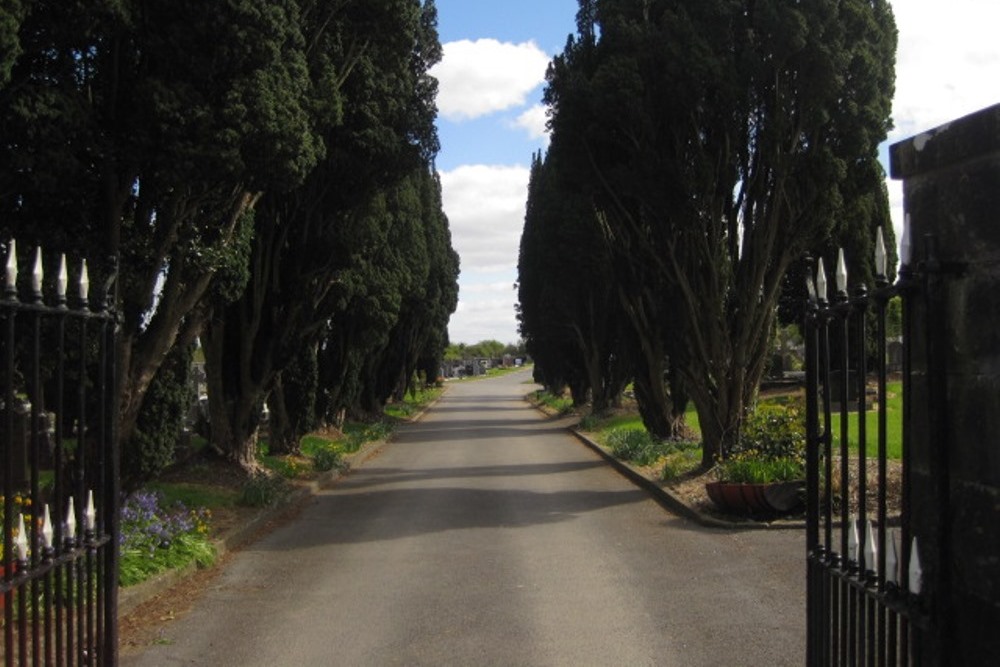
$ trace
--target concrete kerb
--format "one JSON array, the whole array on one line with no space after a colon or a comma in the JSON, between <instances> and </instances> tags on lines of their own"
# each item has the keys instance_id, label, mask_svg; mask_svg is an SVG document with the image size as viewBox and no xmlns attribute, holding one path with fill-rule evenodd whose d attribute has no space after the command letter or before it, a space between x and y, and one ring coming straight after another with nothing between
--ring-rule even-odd
<instances>
[{"instance_id":1,"label":"concrete kerb","mask_svg":"<svg viewBox=\"0 0 1000 667\"><path fill-rule=\"evenodd\" d=\"M351 470L361 465L378 454L394 438L391 434L387 439L367 442L356 452L344 456L345 468L322 473L314 480L297 483L294 489L272 505L261 509L242 523L223 534L213 542L218 558L251 542L263 527L305 502L322 489L330 488L340 479L350 474ZM118 616L125 616L142 604L165 593L191 575L197 570L197 566L192 564L184 568L166 571L136 585L118 589ZM435 404L436 400L411 417L409 421L419 421L430 407Z\"/></svg>"},{"instance_id":2,"label":"concrete kerb","mask_svg":"<svg viewBox=\"0 0 1000 667\"><path fill-rule=\"evenodd\" d=\"M765 522L749 520L741 521L728 521L714 517L699 511L690 505L664 485L650 478L634 467L610 454L607 450L578 430L575 423L565 428L582 443L596 453L618 472L637 486L645 490L660 505L680 516L693 521L704 527L734 530L765 530L805 529L805 522L800 520L778 520L771 522ZM547 416L552 417L551 413L545 410L542 405L526 397L525 401Z\"/></svg>"}]
</instances>

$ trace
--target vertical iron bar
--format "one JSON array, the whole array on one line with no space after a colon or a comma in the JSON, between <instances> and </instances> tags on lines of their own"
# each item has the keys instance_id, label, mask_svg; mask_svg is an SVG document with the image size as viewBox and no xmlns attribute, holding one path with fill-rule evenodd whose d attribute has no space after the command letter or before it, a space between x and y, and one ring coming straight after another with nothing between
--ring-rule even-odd
<instances>
[{"instance_id":1,"label":"vertical iron bar","mask_svg":"<svg viewBox=\"0 0 1000 667\"><path fill-rule=\"evenodd\" d=\"M807 519L806 540L807 550L807 625L806 664L819 664L817 631L821 627L822 609L818 606L821 581L817 581L817 562L821 555L819 540L819 447L817 365L818 360L816 320L816 305L809 300L804 323L806 366L806 463Z\"/></svg>"},{"instance_id":2,"label":"vertical iron bar","mask_svg":"<svg viewBox=\"0 0 1000 667\"><path fill-rule=\"evenodd\" d=\"M890 611L888 615L887 641L886 652L887 657L886 664L893 665L899 664L898 659L898 639L899 631L896 612Z\"/></svg>"},{"instance_id":3,"label":"vertical iron bar","mask_svg":"<svg viewBox=\"0 0 1000 667\"><path fill-rule=\"evenodd\" d=\"M52 503L54 516L53 523L53 546L57 557L64 548L64 512L67 505L65 483L64 455L65 421L66 327L68 319L71 315L68 309L65 293L58 294L59 301L57 305L59 312L57 319L55 335L56 366L55 425L54 433L55 443L53 460L54 478ZM63 663L64 606L65 604L63 582L64 566L59 565L51 573L54 590L51 600L54 606L54 633L52 638L54 645L51 652L47 654L47 663L62 667Z\"/></svg>"},{"instance_id":4,"label":"vertical iron bar","mask_svg":"<svg viewBox=\"0 0 1000 667\"><path fill-rule=\"evenodd\" d=\"M871 564L867 560L865 549L867 540L867 430L866 426L867 408L867 359L866 338L867 334L866 319L868 307L868 299L866 287L862 283L856 290L856 306L851 315L857 319L856 357L858 382L856 387L858 402L857 408L858 430L858 486L857 501L858 507L857 526L858 532L857 572L858 583L865 583ZM865 596L868 588L858 588L858 631L857 654L859 664L867 653L867 645L870 635L866 633L867 627Z\"/></svg>"},{"instance_id":5,"label":"vertical iron bar","mask_svg":"<svg viewBox=\"0 0 1000 667\"><path fill-rule=\"evenodd\" d=\"M79 404L75 484L76 489L74 494L77 500L77 511L82 511L86 506L86 478L87 428L88 418L86 404L86 389L84 380L87 376L87 365L89 308L85 300L81 305L84 315L80 321L80 339L81 357L79 361L79 385L78 392ZM86 574L82 555L86 547L86 543L83 520L77 532L78 557L74 559L74 577L75 589L73 630L74 640L70 646L76 664L83 665L86 638L84 622L85 618Z\"/></svg>"},{"instance_id":6,"label":"vertical iron bar","mask_svg":"<svg viewBox=\"0 0 1000 667\"><path fill-rule=\"evenodd\" d=\"M106 407L108 423L108 479L106 484L104 517L110 537L107 548L104 609L107 619L105 624L106 632L105 638L107 665L117 665L119 640L118 627L118 602L120 551L119 539L121 511L119 422L119 385L117 360L119 323L117 305L117 276L113 284L114 292L109 292L109 298L113 300L108 316L105 343L108 353L107 376L110 389L104 393L109 399ZM117 260L114 264L117 275Z\"/></svg>"},{"instance_id":7,"label":"vertical iron bar","mask_svg":"<svg viewBox=\"0 0 1000 667\"><path fill-rule=\"evenodd\" d=\"M910 442L912 411L912 392L913 320L912 305L913 291L912 274L908 265L904 264L900 268L898 286L899 293L902 298L903 347L902 392L902 454L901 511L899 573L898 579L905 591L909 562L910 522L910 504L911 488L910 475L912 460ZM906 615L898 615L899 630L897 647L900 664L909 666L909 642L908 621Z\"/></svg>"},{"instance_id":8,"label":"vertical iron bar","mask_svg":"<svg viewBox=\"0 0 1000 667\"><path fill-rule=\"evenodd\" d=\"M877 418L877 472L878 484L876 518L877 523L876 542L876 562L873 567L876 573L876 589L879 594L885 594L888 576L886 570L887 493L887 412L888 408L887 387L887 333L886 329L887 307L887 282L884 276L880 275L876 279L875 305L876 309L876 338L877 392L878 397ZM879 605L877 613L876 641L879 648L879 655L883 657L886 644L886 611Z\"/></svg>"},{"instance_id":9,"label":"vertical iron bar","mask_svg":"<svg viewBox=\"0 0 1000 667\"><path fill-rule=\"evenodd\" d=\"M824 528L824 613L828 615L828 621L824 623L823 652L830 664L837 664L837 651L838 645L837 631L839 620L839 601L837 581L832 577L832 568L837 567L836 555L833 545L833 489L832 439L831 380L830 374L831 364L830 336L831 312L826 303L820 300L820 371L823 388L822 397L823 428L824 496L822 506Z\"/></svg>"},{"instance_id":10,"label":"vertical iron bar","mask_svg":"<svg viewBox=\"0 0 1000 667\"><path fill-rule=\"evenodd\" d=\"M849 308L846 293L840 292L837 296L837 310L840 338L840 382L839 386L840 448L840 532L841 542L839 556L841 574L840 637L840 650L849 665L853 665L853 653L851 641L854 627L853 617L854 607L854 599L848 582L852 566L849 555L849 521L850 511L849 466L849 430L848 413L849 391Z\"/></svg>"},{"instance_id":11,"label":"vertical iron bar","mask_svg":"<svg viewBox=\"0 0 1000 667\"><path fill-rule=\"evenodd\" d=\"M14 596L11 588L15 574L13 554L14 547L12 538L14 506L13 471L13 446L4 447L2 466L3 470L3 501L4 505L3 530L3 548L4 581L8 589L4 594L4 633L5 667L14 667ZM4 431L6 435L6 441L10 443L14 434L14 412L15 392L13 378L16 365L15 350L17 305L16 287L8 283L5 287L5 298L3 306L6 325L5 329L4 420Z\"/></svg>"},{"instance_id":12,"label":"vertical iron bar","mask_svg":"<svg viewBox=\"0 0 1000 667\"><path fill-rule=\"evenodd\" d=\"M41 507L39 488L39 476L41 440L39 430L39 425L44 404L44 394L42 385L41 362L42 315L43 303L41 285L33 295L34 307L32 314L31 367L29 428L30 456L29 494L31 499L31 518L30 525L25 525L28 532L30 553L29 568L33 574L40 566L40 538L38 522L38 513ZM40 581L33 575L30 579L31 638L32 664L37 667L41 646L40 627L38 622L39 612Z\"/></svg>"}]
</instances>

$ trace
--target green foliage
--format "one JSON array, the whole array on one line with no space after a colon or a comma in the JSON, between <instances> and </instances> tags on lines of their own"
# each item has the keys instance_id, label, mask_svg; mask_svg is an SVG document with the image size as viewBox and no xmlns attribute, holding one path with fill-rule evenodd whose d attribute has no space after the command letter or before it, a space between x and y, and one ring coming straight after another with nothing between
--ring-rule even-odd
<instances>
[{"instance_id":1,"label":"green foliage","mask_svg":"<svg viewBox=\"0 0 1000 667\"><path fill-rule=\"evenodd\" d=\"M700 449L700 443L691 441L658 440L654 438L644 428L615 428L610 431L606 438L607 445L612 454L617 458L635 463L642 466L651 466L659 462L666 457L674 457L670 464L679 468L685 465L683 461L688 457L688 453ZM673 456L680 453L679 457Z\"/></svg>"},{"instance_id":2,"label":"green foliage","mask_svg":"<svg viewBox=\"0 0 1000 667\"><path fill-rule=\"evenodd\" d=\"M805 422L804 411L799 403L781 404L760 404L744 421L739 447L734 448L733 453L752 451L764 459L793 458L804 458L805 446Z\"/></svg>"},{"instance_id":3,"label":"green foliage","mask_svg":"<svg viewBox=\"0 0 1000 667\"><path fill-rule=\"evenodd\" d=\"M611 452L615 457L645 466L651 465L660 457L661 453L655 442L646 430L632 429L617 429L608 434L608 445Z\"/></svg>"},{"instance_id":4,"label":"green foliage","mask_svg":"<svg viewBox=\"0 0 1000 667\"><path fill-rule=\"evenodd\" d=\"M717 469L718 477L724 481L757 483L799 480L804 479L805 467L805 429L804 416L799 404L761 404L745 421L738 447L734 448L726 458L720 460Z\"/></svg>"},{"instance_id":5,"label":"green foliage","mask_svg":"<svg viewBox=\"0 0 1000 667\"><path fill-rule=\"evenodd\" d=\"M316 451L312 456L314 469L320 472L324 472L336 469L341 471L347 469L347 464L343 459L341 453L331 448L324 448Z\"/></svg>"},{"instance_id":6,"label":"green foliage","mask_svg":"<svg viewBox=\"0 0 1000 667\"><path fill-rule=\"evenodd\" d=\"M123 483L126 488L136 488L141 484L152 479L174 462L175 445L180 439L183 426L194 399L193 392L188 380L192 347L175 347L161 366L145 395L137 427L132 437L123 447L121 460Z\"/></svg>"},{"instance_id":7,"label":"green foliage","mask_svg":"<svg viewBox=\"0 0 1000 667\"><path fill-rule=\"evenodd\" d=\"M250 477L242 486L239 501L241 505L260 508L273 506L289 494L292 489L284 477L275 474L257 473Z\"/></svg>"},{"instance_id":8,"label":"green foliage","mask_svg":"<svg viewBox=\"0 0 1000 667\"><path fill-rule=\"evenodd\" d=\"M402 401L394 402L386 406L385 410L385 414L389 417L401 419L407 419L418 413L440 397L444 389L437 387L429 387L408 392Z\"/></svg>"},{"instance_id":9,"label":"green foliage","mask_svg":"<svg viewBox=\"0 0 1000 667\"><path fill-rule=\"evenodd\" d=\"M706 465L733 446L766 366L769 333L786 271L806 250L825 251L829 241L849 238L860 258L887 217L887 201L876 152L889 127L896 33L891 10L886 0L807 3L762 0L755 3L597 0L581 4L577 32L550 66L545 97L551 108L551 142L546 161L557 174L541 174L560 191L584 193L600 228L595 251L603 248L611 255L609 282L625 307L647 367L647 397L653 396L664 378L655 360L672 359L686 386L669 388L690 395L700 413ZM529 346L548 383L575 383L556 354L577 345L581 319L563 330L543 323L548 309L537 304L577 299L572 280L554 283L549 293L538 275L545 270L543 243L554 257L555 229L574 229L582 217L557 209L559 196L538 198L550 212L528 210L522 243L522 324L555 358L551 361ZM854 275L864 277L866 260L859 259ZM584 292L600 303L600 288ZM538 225L549 215L557 220Z\"/></svg>"},{"instance_id":10,"label":"green foliage","mask_svg":"<svg viewBox=\"0 0 1000 667\"><path fill-rule=\"evenodd\" d=\"M394 430L394 425L387 421L379 421L374 423L362 424L348 424L344 429L346 437L343 446L346 452L351 453L358 451L365 443L388 440Z\"/></svg>"},{"instance_id":11,"label":"green foliage","mask_svg":"<svg viewBox=\"0 0 1000 667\"><path fill-rule=\"evenodd\" d=\"M572 399L562 394L556 395L544 390L538 390L532 394L533 399L538 403L547 407L554 411L559 415L565 415L571 413L574 407Z\"/></svg>"},{"instance_id":12,"label":"green foliage","mask_svg":"<svg viewBox=\"0 0 1000 667\"><path fill-rule=\"evenodd\" d=\"M795 458L784 457L772 459L764 459L754 456L752 452L744 452L733 455L720 464L717 470L718 477L722 481L741 483L768 483L775 482L796 481L804 479L804 471L803 462Z\"/></svg>"},{"instance_id":13,"label":"green foliage","mask_svg":"<svg viewBox=\"0 0 1000 667\"><path fill-rule=\"evenodd\" d=\"M18 31L25 14L25 4L20 0L8 0L0 9L0 90L9 81L11 70L17 57L21 53L20 41L18 37Z\"/></svg>"},{"instance_id":14,"label":"green foliage","mask_svg":"<svg viewBox=\"0 0 1000 667\"><path fill-rule=\"evenodd\" d=\"M701 452L700 443L693 443L693 445L675 452L671 452L662 458L661 479L664 481L671 481L686 474L693 472L699 469L701 464Z\"/></svg>"},{"instance_id":15,"label":"green foliage","mask_svg":"<svg viewBox=\"0 0 1000 667\"><path fill-rule=\"evenodd\" d=\"M282 372L281 380L286 408L293 434L297 438L313 430L319 425L316 414L316 405L319 376L317 356L315 347L307 346L300 351L291 365Z\"/></svg>"},{"instance_id":16,"label":"green foliage","mask_svg":"<svg viewBox=\"0 0 1000 667\"><path fill-rule=\"evenodd\" d=\"M888 339L897 339L903 335L902 300L901 296L897 295L890 299L887 305L886 316L886 335Z\"/></svg>"}]
</instances>

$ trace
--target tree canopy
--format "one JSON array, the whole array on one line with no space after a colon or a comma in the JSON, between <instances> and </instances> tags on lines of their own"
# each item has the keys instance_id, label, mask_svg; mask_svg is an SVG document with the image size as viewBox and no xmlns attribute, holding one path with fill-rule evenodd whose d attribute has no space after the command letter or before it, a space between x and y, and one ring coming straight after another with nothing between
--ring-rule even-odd
<instances>
[{"instance_id":1,"label":"tree canopy","mask_svg":"<svg viewBox=\"0 0 1000 667\"><path fill-rule=\"evenodd\" d=\"M387 275L403 273L389 301L402 303L398 285L406 283L416 302L426 297L436 326L427 326L440 347L457 269L440 203L432 195L436 82L425 72L440 56L434 0L372 0L364 3L305 0L229 0L219 3L167 0L16 0L0 8L0 218L5 236L17 236L23 248L43 242L47 251L91 258L94 275L107 276L118 259L118 294L123 320L120 340L121 436L128 443L150 385L173 347L191 345L199 336L218 341L220 322L240 323L233 311L250 320L246 332L261 347L243 346L242 354L260 352L253 382L233 389L242 401L261 404L273 378L303 349L314 349L334 312L344 310L350 294L371 288ZM434 243L434 251L402 258L400 254L365 255L375 244L395 244L374 206L405 179L412 179L422 208L405 237ZM373 323L381 336L393 336L396 316ZM229 403L214 404L217 424ZM412 340L425 356L442 354ZM239 437L218 446L231 451Z\"/></svg>"},{"instance_id":2,"label":"tree canopy","mask_svg":"<svg viewBox=\"0 0 1000 667\"><path fill-rule=\"evenodd\" d=\"M806 251L824 252L835 238L853 236L858 250L870 245L875 226L888 220L876 146L887 134L893 89L896 34L891 12L885 0L788 3L775 0L581 0L577 32L549 68L546 98L551 107L552 153L562 154L563 175L588 192L623 293L619 297L630 313L647 312L648 325L633 316L642 347L661 342L669 387L690 395L698 410L706 465L735 442L764 372L769 341L786 272Z\"/></svg>"}]
</instances>

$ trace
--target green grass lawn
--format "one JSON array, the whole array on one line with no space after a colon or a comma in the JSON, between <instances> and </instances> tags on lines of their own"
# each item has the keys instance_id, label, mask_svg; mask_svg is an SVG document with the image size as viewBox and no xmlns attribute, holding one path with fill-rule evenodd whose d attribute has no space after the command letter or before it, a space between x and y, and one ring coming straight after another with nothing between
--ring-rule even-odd
<instances>
[{"instance_id":1,"label":"green grass lawn","mask_svg":"<svg viewBox=\"0 0 1000 667\"><path fill-rule=\"evenodd\" d=\"M901 382L892 382L887 384L886 445L888 459L902 459L902 389ZM866 413L865 427L866 433L866 452L869 457L877 454L878 418L877 404ZM856 453L858 444L858 415L855 410L848 414L848 439L850 450ZM831 432L834 448L839 448L841 440L841 419L839 413L834 413L832 417Z\"/></svg>"},{"instance_id":2,"label":"green grass lawn","mask_svg":"<svg viewBox=\"0 0 1000 667\"><path fill-rule=\"evenodd\" d=\"M210 508L228 507L236 504L239 494L234 490L220 487L206 483L184 482L166 482L156 481L147 485L148 489L162 494L165 505L172 505L179 502L189 508L205 507Z\"/></svg>"}]
</instances>

